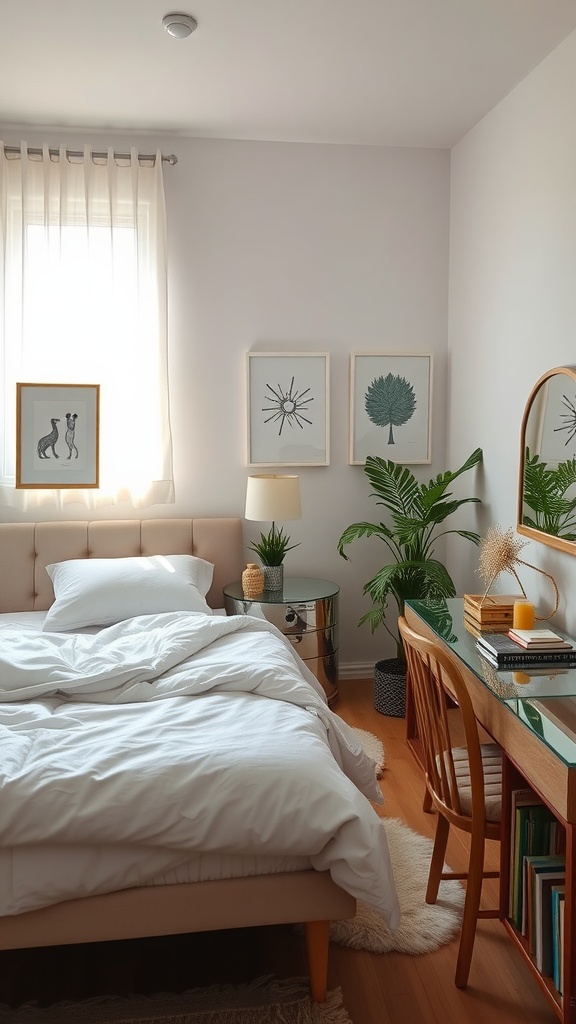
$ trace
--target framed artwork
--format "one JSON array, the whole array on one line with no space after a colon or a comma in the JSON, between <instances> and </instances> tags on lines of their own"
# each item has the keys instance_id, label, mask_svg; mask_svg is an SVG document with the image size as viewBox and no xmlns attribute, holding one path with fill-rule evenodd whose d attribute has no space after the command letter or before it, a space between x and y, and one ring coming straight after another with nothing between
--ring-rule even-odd
<instances>
[{"instance_id":1,"label":"framed artwork","mask_svg":"<svg viewBox=\"0 0 576 1024\"><path fill-rule=\"evenodd\" d=\"M47 384L17 383L16 488L98 488L99 482L99 385Z\"/></svg>"},{"instance_id":2,"label":"framed artwork","mask_svg":"<svg viewBox=\"0 0 576 1024\"><path fill-rule=\"evenodd\" d=\"M247 466L295 466L312 465L321 466L329 464L329 353L249 352L247 358Z\"/></svg>"},{"instance_id":3,"label":"framed artwork","mask_svg":"<svg viewBox=\"0 0 576 1024\"><path fill-rule=\"evenodd\" d=\"M350 384L350 443L349 464L363 466L368 455L377 456L404 464L431 463L432 355L422 354L354 353L351 357Z\"/></svg>"}]
</instances>

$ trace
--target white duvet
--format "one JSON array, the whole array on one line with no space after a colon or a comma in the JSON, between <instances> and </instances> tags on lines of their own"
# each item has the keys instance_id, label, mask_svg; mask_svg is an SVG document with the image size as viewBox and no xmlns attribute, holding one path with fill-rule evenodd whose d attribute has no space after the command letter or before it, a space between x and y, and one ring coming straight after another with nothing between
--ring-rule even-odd
<instances>
[{"instance_id":1,"label":"white duvet","mask_svg":"<svg viewBox=\"0 0 576 1024\"><path fill-rule=\"evenodd\" d=\"M382 801L372 762L361 751L353 731L328 708L321 688L279 631L265 621L243 616L223 617L178 613L136 617L92 635L38 633L35 629L0 623L0 833L3 847L27 849L35 846L111 845L209 855L306 857L319 870L329 869L336 882L375 909L395 928L400 918L384 831L369 801Z\"/></svg>"}]
</instances>

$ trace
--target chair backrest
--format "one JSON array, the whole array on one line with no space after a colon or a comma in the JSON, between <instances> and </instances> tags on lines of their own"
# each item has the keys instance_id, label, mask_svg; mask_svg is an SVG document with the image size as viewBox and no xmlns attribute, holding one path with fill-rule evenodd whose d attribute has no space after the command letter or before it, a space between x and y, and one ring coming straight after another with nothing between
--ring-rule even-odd
<instances>
[{"instance_id":1,"label":"chair backrest","mask_svg":"<svg viewBox=\"0 0 576 1024\"><path fill-rule=\"evenodd\" d=\"M458 668L439 644L414 632L402 615L398 621L407 661L409 684L413 698L416 721L428 786L435 800L453 816L470 818L461 809L452 750L453 742L450 737L446 688L458 705L463 725L469 765L473 817L485 818L484 774L477 722L464 678Z\"/></svg>"}]
</instances>

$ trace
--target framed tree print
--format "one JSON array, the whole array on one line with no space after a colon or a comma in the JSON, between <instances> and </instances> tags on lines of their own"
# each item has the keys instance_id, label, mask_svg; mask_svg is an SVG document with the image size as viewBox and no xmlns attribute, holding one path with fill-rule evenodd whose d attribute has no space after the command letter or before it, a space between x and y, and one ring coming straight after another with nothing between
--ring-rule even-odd
<instances>
[{"instance_id":1,"label":"framed tree print","mask_svg":"<svg viewBox=\"0 0 576 1024\"><path fill-rule=\"evenodd\" d=\"M354 353L351 357L350 384L350 445L349 462L353 465L364 465L368 455L377 456L404 464L431 463L432 355L422 354Z\"/></svg>"},{"instance_id":2,"label":"framed tree print","mask_svg":"<svg viewBox=\"0 0 576 1024\"><path fill-rule=\"evenodd\" d=\"M97 488L99 484L99 385L47 384L17 383L16 464L16 488Z\"/></svg>"},{"instance_id":3,"label":"framed tree print","mask_svg":"<svg viewBox=\"0 0 576 1024\"><path fill-rule=\"evenodd\" d=\"M249 352L247 358L247 466L295 466L312 465L321 466L329 464L329 353Z\"/></svg>"}]
</instances>

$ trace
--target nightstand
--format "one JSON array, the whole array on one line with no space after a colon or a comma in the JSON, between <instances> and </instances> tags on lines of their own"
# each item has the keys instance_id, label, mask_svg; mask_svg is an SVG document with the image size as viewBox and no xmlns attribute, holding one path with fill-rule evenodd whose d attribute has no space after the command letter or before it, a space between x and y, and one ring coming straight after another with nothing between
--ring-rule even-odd
<instances>
[{"instance_id":1,"label":"nightstand","mask_svg":"<svg viewBox=\"0 0 576 1024\"><path fill-rule=\"evenodd\" d=\"M224 586L225 607L227 614L253 614L274 624L290 640L296 651L324 688L330 705L338 697L338 611L339 587L333 582L321 579L285 577L282 591L265 591L253 598L245 598L240 581Z\"/></svg>"}]
</instances>

